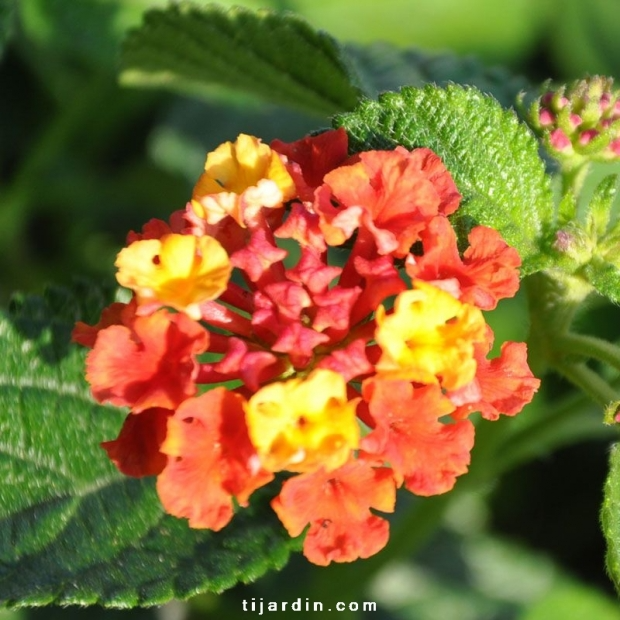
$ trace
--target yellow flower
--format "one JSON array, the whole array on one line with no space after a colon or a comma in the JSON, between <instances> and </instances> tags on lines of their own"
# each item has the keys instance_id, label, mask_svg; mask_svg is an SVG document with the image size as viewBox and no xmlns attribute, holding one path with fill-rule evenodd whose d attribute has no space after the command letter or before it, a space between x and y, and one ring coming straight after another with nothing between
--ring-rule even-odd
<instances>
[{"instance_id":1,"label":"yellow flower","mask_svg":"<svg viewBox=\"0 0 620 620\"><path fill-rule=\"evenodd\" d=\"M210 224L215 224L228 215L234 218L241 227L251 223L256 214L262 207L273 208L281 207L285 201L289 200L295 196L295 185L279 155L257 138L240 133L235 143L229 142L224 143L208 154L205 164L205 169L194 188L191 205L196 213Z\"/></svg>"},{"instance_id":2,"label":"yellow flower","mask_svg":"<svg viewBox=\"0 0 620 620\"><path fill-rule=\"evenodd\" d=\"M316 369L304 379L298 378L265 386L253 395L246 405L246 416L250 437L264 468L273 472L283 470L298 472L312 472L323 466L328 472L344 464L359 441L359 431L355 411L358 399L347 401L346 384L344 378L336 372L325 369Z\"/></svg>"},{"instance_id":3,"label":"yellow flower","mask_svg":"<svg viewBox=\"0 0 620 620\"><path fill-rule=\"evenodd\" d=\"M133 243L119 253L115 264L118 269L117 280L120 285L134 290L140 305L152 303L169 306L185 313L195 320L199 320L201 316L199 304L217 298L227 287L232 268L228 255L219 242L214 238L207 236L196 237L192 235L168 234L159 239L140 240Z\"/></svg>"},{"instance_id":4,"label":"yellow flower","mask_svg":"<svg viewBox=\"0 0 620 620\"><path fill-rule=\"evenodd\" d=\"M396 299L393 314L387 315L383 305L377 309L375 339L382 349L382 354L376 366L378 372L390 377L424 383L440 383L445 389L452 390L462 387L473 380L476 370L476 362L474 358L474 343L484 341L486 334L486 324L480 310L472 305L461 302L448 293L426 282L416 281L414 289L400 293Z\"/></svg>"}]
</instances>

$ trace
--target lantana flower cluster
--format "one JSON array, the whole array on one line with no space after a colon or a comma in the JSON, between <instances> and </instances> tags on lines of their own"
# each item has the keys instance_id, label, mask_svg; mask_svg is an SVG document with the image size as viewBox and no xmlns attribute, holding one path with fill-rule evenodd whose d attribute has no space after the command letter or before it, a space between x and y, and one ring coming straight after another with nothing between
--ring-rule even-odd
<instances>
[{"instance_id":1,"label":"lantana flower cluster","mask_svg":"<svg viewBox=\"0 0 620 620\"><path fill-rule=\"evenodd\" d=\"M378 513L392 513L398 487L424 497L447 492L468 468L474 437L473 412L489 420L519 412L540 385L527 366L525 343L505 342L496 358L488 359L494 336L482 313L518 291L520 258L491 227L475 226L462 249L448 217L459 208L461 195L439 156L426 148L365 151L350 156L346 132L332 130L291 143L275 140L270 146L246 134L211 151L188 204L165 221L152 219L138 232L131 232L116 261L118 283L134 293L130 303L112 303L96 325L76 324L73 339L90 348L85 371L95 400L130 409L118 437L101 444L120 471L130 476L157 476L157 491L166 512L189 520L189 527L222 530L262 485L281 485L270 505L292 537L305 533L304 555L319 566L369 557L387 544L390 525Z\"/></svg>"}]
</instances>

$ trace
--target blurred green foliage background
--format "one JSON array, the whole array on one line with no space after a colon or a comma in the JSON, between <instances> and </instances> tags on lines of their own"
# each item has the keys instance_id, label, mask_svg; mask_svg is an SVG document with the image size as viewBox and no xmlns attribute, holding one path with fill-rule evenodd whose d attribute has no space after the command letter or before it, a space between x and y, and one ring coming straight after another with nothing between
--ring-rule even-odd
<instances>
[{"instance_id":1,"label":"blurred green foliage background","mask_svg":"<svg viewBox=\"0 0 620 620\"><path fill-rule=\"evenodd\" d=\"M111 281L114 259L128 231L152 217L164 217L185 204L208 150L242 132L289 141L330 122L226 92L207 102L168 93L121 88L117 82L119 46L127 29L139 24L144 10L165 5L163 0L0 0L0 120L0 303L6 304L12 291L40 291L45 283L68 284L75 275ZM419 537L418 554L410 556L406 548L383 566L360 563L323 572L297 557L282 574L270 574L253 586L240 586L221 596L203 595L188 605L172 605L156 611L25 610L0 614L0 618L112 617L177 619L247 617L240 600L256 597L279 601L305 596L321 602L326 585L361 580L357 601L378 601L379 611L370 614L338 613L337 617L431 620L529 620L620 619L620 604L613 599L603 566L604 548L597 521L609 438L602 436L537 459L504 477L491 488L462 493L445 511L440 499ZM534 84L548 78L563 80L599 72L620 78L620 4L612 0L373 0L265 0L221 3L295 11L344 42L390 42L399 47L476 56L489 66L502 65ZM523 301L519 299L502 307L494 319L496 330L522 338L525 328ZM618 335L617 310L598 306L582 320ZM545 407L539 400L527 413L532 416ZM567 386L550 385L551 393L563 394Z\"/></svg>"}]
</instances>

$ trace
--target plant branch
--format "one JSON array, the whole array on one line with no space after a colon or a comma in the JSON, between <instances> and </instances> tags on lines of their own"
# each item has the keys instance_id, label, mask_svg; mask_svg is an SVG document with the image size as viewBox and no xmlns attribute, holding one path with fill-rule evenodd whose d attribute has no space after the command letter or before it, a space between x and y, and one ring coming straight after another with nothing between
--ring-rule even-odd
<instances>
[{"instance_id":1,"label":"plant branch","mask_svg":"<svg viewBox=\"0 0 620 620\"><path fill-rule=\"evenodd\" d=\"M557 371L592 399L596 403L605 408L611 402L618 400L619 394L614 388L597 373L582 363L565 363L557 361L552 364Z\"/></svg>"},{"instance_id":2,"label":"plant branch","mask_svg":"<svg viewBox=\"0 0 620 620\"><path fill-rule=\"evenodd\" d=\"M620 370L620 347L597 337L569 332L567 333L555 335L553 340L556 350L560 352L596 359L610 365L614 368Z\"/></svg>"}]
</instances>

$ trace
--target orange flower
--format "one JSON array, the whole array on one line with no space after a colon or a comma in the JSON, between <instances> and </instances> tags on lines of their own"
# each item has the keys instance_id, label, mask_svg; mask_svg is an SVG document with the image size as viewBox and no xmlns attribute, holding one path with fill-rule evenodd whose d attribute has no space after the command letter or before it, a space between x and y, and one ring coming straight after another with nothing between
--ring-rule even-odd
<instances>
[{"instance_id":1,"label":"orange flower","mask_svg":"<svg viewBox=\"0 0 620 620\"><path fill-rule=\"evenodd\" d=\"M374 468L364 461L351 460L338 469L330 472L321 469L312 473L298 475L285 481L279 494L271 504L282 523L292 537L300 535L306 526L310 525L304 541L304 554L310 562L324 566L332 562L350 562L360 558L366 558L380 551L386 545L389 535L389 522L371 513L370 508L385 512L393 512L395 503L395 487L390 468Z\"/></svg>"},{"instance_id":2,"label":"orange flower","mask_svg":"<svg viewBox=\"0 0 620 620\"><path fill-rule=\"evenodd\" d=\"M100 402L105 402L118 406L130 406L135 413L154 407L173 409L184 400L196 393L195 378L199 368L194 357L205 351L209 344L209 333L202 327L182 314L171 314L163 309L151 315L134 317L130 326L113 325L99 332L93 349L86 358L86 377L91 386L93 396Z\"/></svg>"},{"instance_id":3,"label":"orange flower","mask_svg":"<svg viewBox=\"0 0 620 620\"><path fill-rule=\"evenodd\" d=\"M469 420L445 424L439 420L453 411L455 407L436 384L413 389L411 383L404 381L387 381L379 379L368 379L363 386L364 399L369 402L369 409L376 427L361 442L361 449L390 463L398 486L404 481L406 488L417 495L428 496L443 493L452 489L457 476L467 472L474 440L474 426Z\"/></svg>"},{"instance_id":4,"label":"orange flower","mask_svg":"<svg viewBox=\"0 0 620 620\"><path fill-rule=\"evenodd\" d=\"M376 313L377 328L374 336L383 353L375 367L378 372L394 379L403 379L424 383L440 383L446 389L450 390L459 388L473 380L476 370L476 362L474 356L474 344L485 339L486 325L481 311L476 307L462 303L448 293L430 284L419 280L414 283L415 288L401 293L397 296L393 314L387 315L383 306L379 306Z\"/></svg>"},{"instance_id":5,"label":"orange flower","mask_svg":"<svg viewBox=\"0 0 620 620\"><path fill-rule=\"evenodd\" d=\"M322 466L329 472L346 462L352 450L356 448L359 440L359 432L355 412L357 401L348 401L345 381L338 373L325 369L317 369L304 379L297 378L284 382L276 382L262 388L251 397L246 406L247 422L251 439L265 468L271 471L285 470L299 472L313 471Z\"/></svg>"},{"instance_id":6,"label":"orange flower","mask_svg":"<svg viewBox=\"0 0 620 620\"><path fill-rule=\"evenodd\" d=\"M169 456L167 465L157 479L157 491L166 511L175 516L189 519L189 527L221 530L233 517L233 498L242 506L247 506L251 493L271 480L273 475L261 469L256 453L249 440L244 419L243 400L241 396L222 387L218 387L199 396L185 401L168 421L168 434L160 450Z\"/></svg>"},{"instance_id":7,"label":"orange flower","mask_svg":"<svg viewBox=\"0 0 620 620\"><path fill-rule=\"evenodd\" d=\"M295 196L295 185L279 155L257 138L240 133L235 143L227 142L221 145L214 151L208 154L205 164L205 170L194 188L191 205L195 213L209 224L216 224L227 216L231 217L241 226L253 225L258 212L262 208L277 208Z\"/></svg>"},{"instance_id":8,"label":"orange flower","mask_svg":"<svg viewBox=\"0 0 620 620\"><path fill-rule=\"evenodd\" d=\"M473 304L484 310L491 310L496 307L498 300L514 296L519 287L519 267L522 262L517 251L506 244L499 233L493 229L483 226L475 226L468 235L470 246L465 250L462 260L459 254L455 232L447 217L438 216L433 218L426 229L420 233L424 250L423 256L415 256L411 254L407 257L406 268L407 273L411 278L437 282L441 280L445 281L454 278L458 281L459 291L459 299L464 302Z\"/></svg>"},{"instance_id":9,"label":"orange flower","mask_svg":"<svg viewBox=\"0 0 620 620\"><path fill-rule=\"evenodd\" d=\"M162 305L169 306L185 313L196 321L201 318L200 304L215 299L226 289L232 269L228 255L219 242L210 236L196 237L192 235L168 234L159 239L151 239L136 241L119 253L115 264L119 270L116 277L120 285L134 290L139 305L144 306L147 311Z\"/></svg>"},{"instance_id":10,"label":"orange flower","mask_svg":"<svg viewBox=\"0 0 620 620\"><path fill-rule=\"evenodd\" d=\"M490 360L485 358L492 345L492 337L485 344L476 346L475 356L478 366L474 383L476 390L473 400L466 399L453 416L458 419L466 416L475 411L479 411L486 420L497 420L501 414L512 416L520 412L526 404L530 402L540 385L540 380L533 375L527 363L527 348L525 343L509 342L504 342L501 347L499 356ZM457 402L460 396L456 394L449 394L450 398Z\"/></svg>"},{"instance_id":11,"label":"orange flower","mask_svg":"<svg viewBox=\"0 0 620 620\"><path fill-rule=\"evenodd\" d=\"M89 348L93 348L95 344L99 332L112 325L129 324L133 321L135 315L136 307L135 300L134 299L128 304L115 302L104 308L101 314L100 319L95 325L89 325L79 320L73 328L71 336L72 341Z\"/></svg>"},{"instance_id":12,"label":"orange flower","mask_svg":"<svg viewBox=\"0 0 620 620\"><path fill-rule=\"evenodd\" d=\"M187 209L174 212L169 221L151 219L139 233L132 233L116 260L118 283L134 291L131 303L109 305L96 325L76 324L72 338L90 348L85 370L96 400L131 409L117 438L101 444L119 471L131 476L158 475L157 490L166 513L189 521L189 527L220 530L230 522L237 508L247 506L254 491L279 476L280 493L270 504L292 537L305 533L304 554L313 563L347 562L373 555L387 544L390 524L375 511L393 512L397 486L424 497L447 492L468 469L475 429L468 417L475 409L488 419L514 414L531 398L539 383L527 366L525 344L505 343L498 358L486 360L494 336L481 313L518 289L519 255L491 228L475 226L469 234L469 247L461 253L448 216L457 209L461 195L440 158L427 148L368 151L349 157L347 133L341 128L288 144L275 140L270 147L245 133L210 152ZM332 248L352 239L346 260L338 262Z\"/></svg>"},{"instance_id":13,"label":"orange flower","mask_svg":"<svg viewBox=\"0 0 620 620\"><path fill-rule=\"evenodd\" d=\"M329 245L341 245L358 228L368 231L374 239L379 254L392 254L398 257L404 257L430 219L439 214L448 215L457 209L460 199L460 195L450 175L437 155L428 149L415 149L411 152L400 146L392 151L371 151L359 153L359 162L337 168L325 176L324 185L318 190L316 209L321 216L320 225Z\"/></svg>"}]
</instances>

